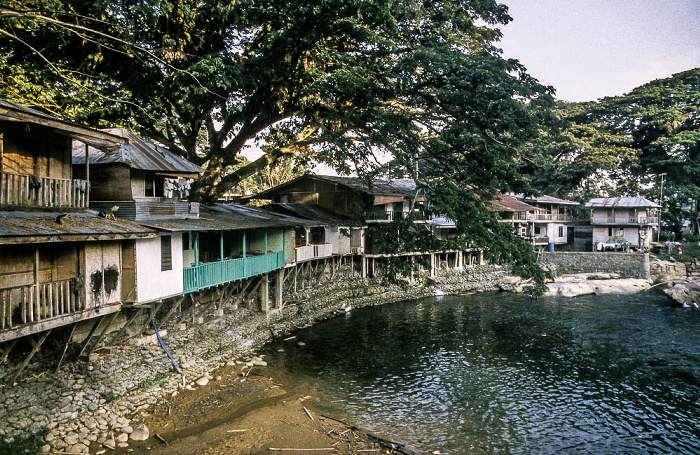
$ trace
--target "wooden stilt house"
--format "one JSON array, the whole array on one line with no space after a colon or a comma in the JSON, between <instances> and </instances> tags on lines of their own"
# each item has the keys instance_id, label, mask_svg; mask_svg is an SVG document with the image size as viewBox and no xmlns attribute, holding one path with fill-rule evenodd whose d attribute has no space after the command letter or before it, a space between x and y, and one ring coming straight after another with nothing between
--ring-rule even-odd
<instances>
[{"instance_id":1,"label":"wooden stilt house","mask_svg":"<svg viewBox=\"0 0 700 455\"><path fill-rule=\"evenodd\" d=\"M114 149L123 141L120 137L74 124L35 110L0 100L0 343L120 311L126 284L124 277L132 265L124 262L124 249L134 240L156 236L154 231L134 223L102 217L95 211L88 210L90 187L88 180L75 178L71 164L71 141L75 140L98 149ZM89 168L83 173L89 176Z\"/></svg>"}]
</instances>

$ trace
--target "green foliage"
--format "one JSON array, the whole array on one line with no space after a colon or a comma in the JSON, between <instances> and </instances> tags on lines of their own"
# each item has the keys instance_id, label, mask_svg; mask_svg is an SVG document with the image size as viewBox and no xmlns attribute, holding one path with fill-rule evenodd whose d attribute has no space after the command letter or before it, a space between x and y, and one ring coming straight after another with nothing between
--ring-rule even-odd
<instances>
[{"instance_id":1,"label":"green foliage","mask_svg":"<svg viewBox=\"0 0 700 455\"><path fill-rule=\"evenodd\" d=\"M116 400L118 397L113 391L109 391L104 397L107 403L110 403Z\"/></svg>"},{"instance_id":2,"label":"green foliage","mask_svg":"<svg viewBox=\"0 0 700 455\"><path fill-rule=\"evenodd\" d=\"M0 455L21 455L25 454L30 455L38 455L42 453L41 448L45 443L42 434L26 434L13 437L13 442L7 442L3 439L0 439Z\"/></svg>"},{"instance_id":3,"label":"green foliage","mask_svg":"<svg viewBox=\"0 0 700 455\"><path fill-rule=\"evenodd\" d=\"M604 98L596 102L576 103L558 103L556 110L560 123L558 129L548 131L527 146L542 153L531 161L523 163L522 171L532 176L533 186L546 193L584 202L592 197L642 195L659 202L661 191L661 173L665 176L663 220L672 232L679 233L683 221L692 219L694 230L698 230L697 217L684 208L700 198L700 92L700 67L664 79L656 80L636 88L624 96Z\"/></svg>"},{"instance_id":4,"label":"green foliage","mask_svg":"<svg viewBox=\"0 0 700 455\"><path fill-rule=\"evenodd\" d=\"M450 209L453 219L468 226L460 231L460 241L493 249L492 257L504 261L515 257L529 274L532 252L495 220L482 203L498 189L524 191L530 187L521 174L523 163L536 162L540 154L524 147L557 120L551 116L552 91L529 76L519 61L503 58L494 43L501 35L496 26L510 22L507 7L492 0L479 1L307 0L180 0L137 0L129 2L57 0L24 3L2 0L12 14L0 15L0 47L8 56L2 63L13 74L33 75L27 89L43 85L50 100L67 93L59 107L65 112L91 101L83 117L94 126L105 122L138 126L139 132L208 169L193 189L201 200L210 200L246 178L286 157L302 165L319 160L342 172L370 176L378 168L373 156L379 151L389 153L405 174L425 183L432 199L444 206L456 186L477 195L454 201L460 209ZM393 225L405 239L387 238L382 249L398 252L430 247L431 238L412 226ZM253 145L259 146L265 155L249 164L241 163L240 152Z\"/></svg>"}]
</instances>

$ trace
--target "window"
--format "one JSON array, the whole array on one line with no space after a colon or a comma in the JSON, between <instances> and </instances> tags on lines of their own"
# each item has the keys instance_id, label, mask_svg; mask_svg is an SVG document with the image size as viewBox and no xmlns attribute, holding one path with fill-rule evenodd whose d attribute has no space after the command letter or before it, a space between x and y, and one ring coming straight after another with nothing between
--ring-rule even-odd
<instances>
[{"instance_id":1,"label":"window","mask_svg":"<svg viewBox=\"0 0 700 455\"><path fill-rule=\"evenodd\" d=\"M187 233L183 233L182 236L183 250L190 250L191 248L190 240L190 236L189 232L185 232Z\"/></svg>"},{"instance_id":2,"label":"window","mask_svg":"<svg viewBox=\"0 0 700 455\"><path fill-rule=\"evenodd\" d=\"M563 226L559 226L558 230L558 234L560 238L563 237L564 237L564 228Z\"/></svg>"},{"instance_id":3,"label":"window","mask_svg":"<svg viewBox=\"0 0 700 455\"><path fill-rule=\"evenodd\" d=\"M608 235L609 237L613 237L613 230L611 226L609 229L608 227Z\"/></svg>"},{"instance_id":4,"label":"window","mask_svg":"<svg viewBox=\"0 0 700 455\"><path fill-rule=\"evenodd\" d=\"M161 271L165 271L172 270L172 259L171 236L161 236Z\"/></svg>"}]
</instances>

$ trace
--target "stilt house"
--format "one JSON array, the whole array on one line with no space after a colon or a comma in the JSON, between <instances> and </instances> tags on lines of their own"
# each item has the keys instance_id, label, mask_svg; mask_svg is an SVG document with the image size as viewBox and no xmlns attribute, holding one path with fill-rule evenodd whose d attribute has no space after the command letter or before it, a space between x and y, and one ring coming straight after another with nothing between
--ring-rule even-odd
<instances>
[{"instance_id":1,"label":"stilt house","mask_svg":"<svg viewBox=\"0 0 700 455\"><path fill-rule=\"evenodd\" d=\"M89 144L94 151L118 148L124 139L109 133L90 129L0 99L0 343L44 331L43 337L35 346L36 351L52 329L118 312L129 287L127 277L134 266L126 251L135 240L155 237L155 231L128 221L108 219L89 209L90 185L86 178L76 178L71 167L71 141Z\"/></svg>"},{"instance_id":2,"label":"stilt house","mask_svg":"<svg viewBox=\"0 0 700 455\"><path fill-rule=\"evenodd\" d=\"M615 198L593 198L585 206L591 209L591 224L593 228L593 249L605 249L605 245L624 243L628 243L633 247L643 249L648 248L652 239L654 230L659 228L658 212L661 206L642 197L619 197Z\"/></svg>"}]
</instances>

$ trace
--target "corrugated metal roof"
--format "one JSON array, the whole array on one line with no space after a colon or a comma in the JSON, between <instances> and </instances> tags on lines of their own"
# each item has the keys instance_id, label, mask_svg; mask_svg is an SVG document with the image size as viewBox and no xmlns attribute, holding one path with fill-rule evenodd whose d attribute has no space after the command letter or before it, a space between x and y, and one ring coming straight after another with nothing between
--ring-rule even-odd
<instances>
[{"instance_id":1,"label":"corrugated metal roof","mask_svg":"<svg viewBox=\"0 0 700 455\"><path fill-rule=\"evenodd\" d=\"M492 200L491 203L497 211L514 212L522 212L539 211L542 210L538 208L520 201L511 196L505 194L501 194Z\"/></svg>"},{"instance_id":2,"label":"corrugated metal roof","mask_svg":"<svg viewBox=\"0 0 700 455\"><path fill-rule=\"evenodd\" d=\"M216 204L212 206L200 206L200 218L188 219L144 220L136 221L140 224L154 229L166 231L204 231L237 230L260 228L293 227L313 224L299 218L271 213L261 209L242 205Z\"/></svg>"},{"instance_id":3,"label":"corrugated metal roof","mask_svg":"<svg viewBox=\"0 0 700 455\"><path fill-rule=\"evenodd\" d=\"M660 208L661 206L642 197L618 197L616 198L592 198L586 203L585 207L596 208L615 208L619 207L628 208Z\"/></svg>"},{"instance_id":4,"label":"corrugated metal roof","mask_svg":"<svg viewBox=\"0 0 700 455\"><path fill-rule=\"evenodd\" d=\"M562 199L547 195L537 196L525 196L522 194L510 194L515 198L521 201L528 203L558 204L561 205L580 205L580 203L578 202L567 200Z\"/></svg>"},{"instance_id":5,"label":"corrugated metal roof","mask_svg":"<svg viewBox=\"0 0 700 455\"><path fill-rule=\"evenodd\" d=\"M310 179L332 183L344 186L358 193L372 195L414 197L416 193L416 184L414 180L410 179L374 179L370 183L357 177L348 177L306 174L283 184L249 197L255 199L263 199L270 195L282 193L287 188L304 179Z\"/></svg>"},{"instance_id":6,"label":"corrugated metal roof","mask_svg":"<svg viewBox=\"0 0 700 455\"><path fill-rule=\"evenodd\" d=\"M129 143L112 149L104 151L89 147L90 164L109 164L118 163L125 164L135 169L177 174L193 175L203 173L203 169L165 148L148 141L123 128L116 128L103 130L110 133L127 139ZM73 149L73 165L85 164L85 151L83 145L74 142Z\"/></svg>"},{"instance_id":7,"label":"corrugated metal roof","mask_svg":"<svg viewBox=\"0 0 700 455\"><path fill-rule=\"evenodd\" d=\"M351 218L334 212L317 205L313 204L285 203L277 203L268 205L263 208L267 211L277 214L291 214L294 216L299 217L316 222L317 224L330 225L337 225L342 226L347 225L353 222Z\"/></svg>"},{"instance_id":8,"label":"corrugated metal roof","mask_svg":"<svg viewBox=\"0 0 700 455\"><path fill-rule=\"evenodd\" d=\"M116 235L122 235L157 234L153 231L133 222L119 219L113 220L100 217L97 212L91 211L70 213L52 212L44 212L0 211L0 238L15 237L50 236L61 236L62 240L71 241L71 236Z\"/></svg>"},{"instance_id":9,"label":"corrugated metal roof","mask_svg":"<svg viewBox=\"0 0 700 455\"><path fill-rule=\"evenodd\" d=\"M108 132L97 130L68 121L38 110L24 106L2 99L0 99L0 120L15 122L22 122L36 124L46 128L52 129L56 132L93 145L99 147L110 147L126 142L123 138Z\"/></svg>"}]
</instances>

